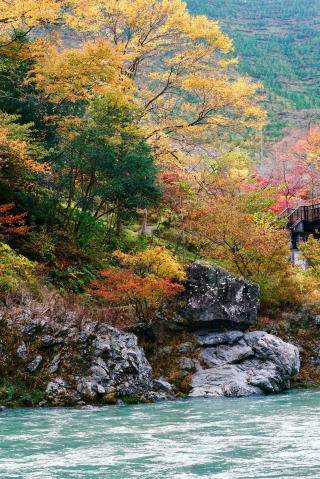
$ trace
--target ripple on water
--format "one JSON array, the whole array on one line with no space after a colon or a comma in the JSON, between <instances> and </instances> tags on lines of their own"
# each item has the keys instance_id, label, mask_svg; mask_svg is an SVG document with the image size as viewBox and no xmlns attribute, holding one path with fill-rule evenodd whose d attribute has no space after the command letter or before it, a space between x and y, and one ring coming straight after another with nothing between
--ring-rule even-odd
<instances>
[{"instance_id":1,"label":"ripple on water","mask_svg":"<svg viewBox=\"0 0 320 479\"><path fill-rule=\"evenodd\" d=\"M115 406L80 410L70 409L29 409L9 410L2 413L0 417L0 479L192 479L196 478L209 479L320 479L320 413L320 390L292 391L276 396L240 399L197 399L184 401L130 406Z\"/></svg>"}]
</instances>

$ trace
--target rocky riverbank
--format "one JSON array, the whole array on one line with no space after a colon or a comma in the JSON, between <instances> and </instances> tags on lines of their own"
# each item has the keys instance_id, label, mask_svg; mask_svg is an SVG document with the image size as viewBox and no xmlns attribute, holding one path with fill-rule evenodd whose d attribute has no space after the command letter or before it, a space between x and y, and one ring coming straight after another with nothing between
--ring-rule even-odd
<instances>
[{"instance_id":1,"label":"rocky riverbank","mask_svg":"<svg viewBox=\"0 0 320 479\"><path fill-rule=\"evenodd\" d=\"M1 375L0 402L5 405L62 405L113 404L119 402L151 401L184 396L198 397L237 396L277 393L289 387L291 378L299 372L299 352L297 347L263 331L245 332L255 325L259 303L259 291L256 286L202 262L196 262L189 267L181 314L184 319L177 331L167 332L164 342L156 337L152 344L145 345L147 356L134 334L121 331L103 322L79 316L74 312L61 308L57 310L35 307L34 303L12 306L3 306L1 310Z\"/></svg>"}]
</instances>

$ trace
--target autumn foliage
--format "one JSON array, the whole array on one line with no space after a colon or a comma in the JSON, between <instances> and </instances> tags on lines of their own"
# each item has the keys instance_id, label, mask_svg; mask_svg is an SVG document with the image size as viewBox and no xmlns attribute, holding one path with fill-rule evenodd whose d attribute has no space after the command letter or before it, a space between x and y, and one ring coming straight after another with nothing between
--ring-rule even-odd
<instances>
[{"instance_id":1,"label":"autumn foliage","mask_svg":"<svg viewBox=\"0 0 320 479\"><path fill-rule=\"evenodd\" d=\"M118 305L130 305L133 309L136 317L144 323L151 324L156 312L163 308L168 298L177 294L185 289L180 284L172 282L166 279L152 276L146 277L139 276L126 269L120 270L107 270L100 273L103 279L91 283L88 293L102 297L109 302Z\"/></svg>"},{"instance_id":2,"label":"autumn foliage","mask_svg":"<svg viewBox=\"0 0 320 479\"><path fill-rule=\"evenodd\" d=\"M14 202L6 204L0 205L0 236L9 237L12 235L25 235L29 230L30 232L30 227L25 225L27 213L13 214L12 211L15 206Z\"/></svg>"},{"instance_id":3,"label":"autumn foliage","mask_svg":"<svg viewBox=\"0 0 320 479\"><path fill-rule=\"evenodd\" d=\"M48 278L61 288L83 291L91 283L89 292L119 306L130 306L141 320L149 322L168 300L184 289L179 283L185 280L184 266L200 256L260 285L263 301L276 304L295 300L295 272L290 265L285 223L276 215L287 207L314 201L319 195L320 174L319 161L320 127L313 126L307 131L286 131L283 139L270 147L263 159L260 133L267 119L260 106L261 85L237 72L237 60L233 55L233 42L217 22L202 15L192 15L183 0L0 0L0 205L0 235L31 258L46 263ZM19 211L28 211L28 223L32 224L32 233L23 238L29 230L24 213L14 214L14 204L19 205ZM260 165L256 165L259 149Z\"/></svg>"},{"instance_id":4,"label":"autumn foliage","mask_svg":"<svg viewBox=\"0 0 320 479\"><path fill-rule=\"evenodd\" d=\"M164 278L168 280L183 281L185 278L185 272L182 266L168 250L162 247L150 247L145 250L134 254L126 254L119 251L114 252L113 255L120 260L121 264L132 269L136 273L142 275L156 275L157 277Z\"/></svg>"},{"instance_id":5,"label":"autumn foliage","mask_svg":"<svg viewBox=\"0 0 320 479\"><path fill-rule=\"evenodd\" d=\"M316 125L308 129L310 131L288 130L283 138L274 145L262 169L263 179L266 184L271 184L278 188L279 197L277 203L276 211L280 212L286 208L298 206L299 204L313 202L320 194L319 186L320 182L320 127Z\"/></svg>"}]
</instances>

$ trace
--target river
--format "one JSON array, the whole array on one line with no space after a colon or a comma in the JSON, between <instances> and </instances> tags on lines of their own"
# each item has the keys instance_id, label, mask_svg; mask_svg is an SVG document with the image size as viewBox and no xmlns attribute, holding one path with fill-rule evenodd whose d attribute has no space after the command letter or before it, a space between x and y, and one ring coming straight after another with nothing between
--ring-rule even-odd
<instances>
[{"instance_id":1,"label":"river","mask_svg":"<svg viewBox=\"0 0 320 479\"><path fill-rule=\"evenodd\" d=\"M320 390L299 390L275 396L237 399L197 399L127 406L112 406L88 409L20 409L3 411L0 416L0 479L176 479L212 478L219 479L296 479L320 479Z\"/></svg>"}]
</instances>

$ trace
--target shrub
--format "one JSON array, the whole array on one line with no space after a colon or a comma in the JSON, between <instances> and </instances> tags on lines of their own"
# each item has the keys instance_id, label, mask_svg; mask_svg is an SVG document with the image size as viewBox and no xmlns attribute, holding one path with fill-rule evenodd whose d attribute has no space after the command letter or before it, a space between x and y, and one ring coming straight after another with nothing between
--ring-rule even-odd
<instances>
[{"instance_id":1,"label":"shrub","mask_svg":"<svg viewBox=\"0 0 320 479\"><path fill-rule=\"evenodd\" d=\"M156 247L150 248L132 255L123 253L118 251L114 252L114 256L118 258L121 262L123 264L131 269L136 273L142 275L154 274L158 277L165 278L169 280L182 281L185 279L185 272L182 266L168 250L162 247Z\"/></svg>"},{"instance_id":2,"label":"shrub","mask_svg":"<svg viewBox=\"0 0 320 479\"><path fill-rule=\"evenodd\" d=\"M32 287L36 286L37 282L35 275L35 264L23 256L18 254L6 244L0 242L0 293L13 292L17 290L21 287L27 286Z\"/></svg>"},{"instance_id":3,"label":"shrub","mask_svg":"<svg viewBox=\"0 0 320 479\"><path fill-rule=\"evenodd\" d=\"M168 298L175 295L185 289L179 284L175 283L163 278L158 278L151 276L144 278L133 273L129 270L107 270L100 273L104 278L91 283L91 288L86 290L91 294L103 297L106 300L117 305L130 305L134 310L136 317L141 321L150 325L157 311L164 307Z\"/></svg>"},{"instance_id":4,"label":"shrub","mask_svg":"<svg viewBox=\"0 0 320 479\"><path fill-rule=\"evenodd\" d=\"M46 226L42 226L39 231L32 231L28 236L28 238L25 244L25 248L30 256L40 261L52 261L55 257L55 245L53 240L51 236L47 231Z\"/></svg>"}]
</instances>

